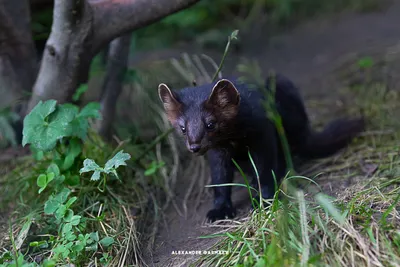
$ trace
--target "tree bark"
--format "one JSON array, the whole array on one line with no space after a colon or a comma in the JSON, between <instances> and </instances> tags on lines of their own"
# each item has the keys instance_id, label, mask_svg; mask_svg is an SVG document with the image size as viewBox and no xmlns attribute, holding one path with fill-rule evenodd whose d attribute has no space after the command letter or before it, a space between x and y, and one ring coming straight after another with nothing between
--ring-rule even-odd
<instances>
[{"instance_id":1,"label":"tree bark","mask_svg":"<svg viewBox=\"0 0 400 267\"><path fill-rule=\"evenodd\" d=\"M45 49L38 77L33 88L33 95L28 106L28 112L42 99L54 99L62 103L69 100L82 79L87 78L88 70L91 60L104 46L117 37L157 21L168 15L188 7L200 0L93 0L89 1L79 0L55 0L52 30Z\"/></svg>"},{"instance_id":2,"label":"tree bark","mask_svg":"<svg viewBox=\"0 0 400 267\"><path fill-rule=\"evenodd\" d=\"M97 127L99 134L107 140L111 140L112 130L112 126L115 116L117 100L122 90L124 78L127 68L130 44L131 38L131 34L127 34L116 39L111 42L109 48L108 53L106 74L102 90L100 103L101 107L102 120L99 120Z\"/></svg>"},{"instance_id":3,"label":"tree bark","mask_svg":"<svg viewBox=\"0 0 400 267\"><path fill-rule=\"evenodd\" d=\"M37 72L36 50L33 42L30 24L30 18L29 1L25 0L15 1L0 0L0 88L4 91L1 98L0 105L4 104L8 105L16 101L22 97L25 92L30 92L36 76Z\"/></svg>"}]
</instances>

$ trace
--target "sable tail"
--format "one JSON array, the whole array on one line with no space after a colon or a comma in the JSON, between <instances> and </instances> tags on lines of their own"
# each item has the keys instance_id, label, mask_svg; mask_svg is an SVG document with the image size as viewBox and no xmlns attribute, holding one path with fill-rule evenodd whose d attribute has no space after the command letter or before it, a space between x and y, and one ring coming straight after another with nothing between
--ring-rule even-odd
<instances>
[{"instance_id":1,"label":"sable tail","mask_svg":"<svg viewBox=\"0 0 400 267\"><path fill-rule=\"evenodd\" d=\"M359 118L357 119L340 119L333 121L326 126L322 132L315 132L311 130L309 134L306 141L299 151L302 158L321 158L329 156L333 154L343 148L351 142L354 137L364 130L365 126L365 122L364 118Z\"/></svg>"}]
</instances>

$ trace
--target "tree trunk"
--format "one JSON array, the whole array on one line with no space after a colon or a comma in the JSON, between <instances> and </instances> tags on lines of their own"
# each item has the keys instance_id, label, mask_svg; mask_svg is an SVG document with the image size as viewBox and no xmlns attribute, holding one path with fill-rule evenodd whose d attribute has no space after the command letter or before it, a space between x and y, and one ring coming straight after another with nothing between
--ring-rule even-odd
<instances>
[{"instance_id":1,"label":"tree trunk","mask_svg":"<svg viewBox=\"0 0 400 267\"><path fill-rule=\"evenodd\" d=\"M112 130L112 126L115 116L117 100L122 90L124 78L126 71L128 62L131 34L127 34L116 39L111 42L108 51L106 75L105 77L100 100L101 108L102 120L98 121L97 127L99 134L107 140L111 140Z\"/></svg>"},{"instance_id":2,"label":"tree trunk","mask_svg":"<svg viewBox=\"0 0 400 267\"><path fill-rule=\"evenodd\" d=\"M20 99L26 92L30 92L37 73L37 65L36 53L32 37L30 25L30 18L29 1L25 0L15 1L0 0L0 88L1 92L0 103L0 107L4 107L4 105L9 105Z\"/></svg>"},{"instance_id":3,"label":"tree trunk","mask_svg":"<svg viewBox=\"0 0 400 267\"><path fill-rule=\"evenodd\" d=\"M188 7L200 0L101 0L55 0L52 30L45 49L38 77L33 89L33 95L28 106L28 112L42 99L54 99L62 103L69 100L82 79L87 78L88 70L91 60L104 46L117 37L157 21L168 15Z\"/></svg>"}]
</instances>

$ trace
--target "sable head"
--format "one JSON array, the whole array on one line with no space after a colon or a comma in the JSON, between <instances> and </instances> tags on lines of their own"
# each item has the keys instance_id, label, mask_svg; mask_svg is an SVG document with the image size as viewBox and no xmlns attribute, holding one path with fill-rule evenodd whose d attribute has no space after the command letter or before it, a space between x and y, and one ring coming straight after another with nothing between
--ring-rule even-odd
<instances>
[{"instance_id":1,"label":"sable head","mask_svg":"<svg viewBox=\"0 0 400 267\"><path fill-rule=\"evenodd\" d=\"M160 84L158 88L159 97L163 103L165 111L170 122L184 137L186 145L188 150L199 155L203 155L207 150L215 146L222 141L228 141L230 135L232 135L234 122L239 109L240 99L239 93L233 83L226 79L222 79L216 83L211 92L205 87L197 87L185 89L178 94L169 89L166 84Z\"/></svg>"}]
</instances>

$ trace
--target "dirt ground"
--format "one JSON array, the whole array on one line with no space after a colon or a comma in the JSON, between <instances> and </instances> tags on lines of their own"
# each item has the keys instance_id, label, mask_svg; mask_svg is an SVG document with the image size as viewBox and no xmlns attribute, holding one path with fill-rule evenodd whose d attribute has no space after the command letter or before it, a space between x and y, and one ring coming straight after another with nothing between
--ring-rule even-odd
<instances>
[{"instance_id":1,"label":"dirt ground","mask_svg":"<svg viewBox=\"0 0 400 267\"><path fill-rule=\"evenodd\" d=\"M311 119L320 118L329 118L341 114L341 106L351 104L351 99L344 100L339 97L338 90L345 83L338 81L337 68L355 55L368 55L378 53L386 53L387 49L400 44L400 33L398 25L400 25L400 1L393 1L386 9L372 13L364 14L346 13L328 18L314 20L298 25L285 33L270 38L262 25L256 28L242 44L241 52L230 54L225 64L224 73L232 73L235 65L241 57L257 59L265 74L272 68L277 71L283 73L299 85L302 90ZM165 219L157 236L155 250L146 256L149 266L188 266L195 257L186 255L171 255L171 251L184 250L202 250L207 249L215 243L215 239L199 239L200 236L218 232L218 227L210 227L205 224L205 215L212 206L212 196L210 190L206 189L200 200L194 192L187 202L187 216L181 216L172 205L166 212ZM202 171L194 171L190 174L179 177L175 194L178 203L184 200L187 191L193 180L202 185L209 181L209 174L204 159L196 159L198 168ZM248 210L249 202L244 189L235 189L233 195L233 203L238 207L239 217ZM338 185L332 185L329 180L318 181L327 192L332 194L346 186L348 180ZM319 100L330 105L322 110L318 109L312 105L312 100ZM178 54L186 50L177 50Z\"/></svg>"}]
</instances>

